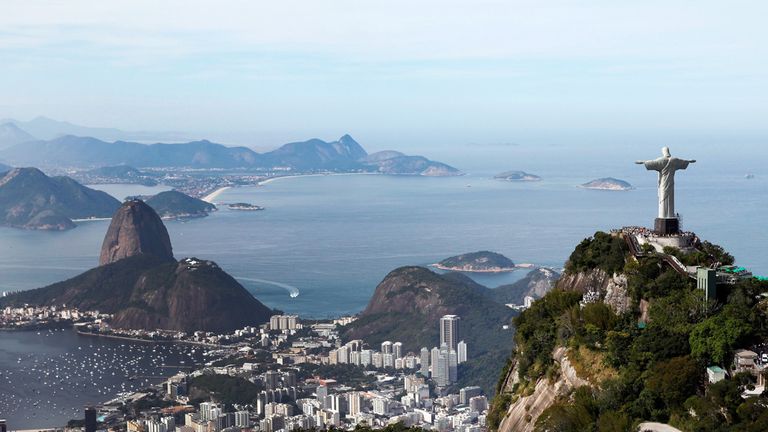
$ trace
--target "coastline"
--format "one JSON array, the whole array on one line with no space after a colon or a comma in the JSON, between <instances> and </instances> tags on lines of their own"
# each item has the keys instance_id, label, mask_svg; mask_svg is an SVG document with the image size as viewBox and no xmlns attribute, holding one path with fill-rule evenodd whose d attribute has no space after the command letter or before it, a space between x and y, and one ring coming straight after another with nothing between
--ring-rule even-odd
<instances>
[{"instance_id":1,"label":"coastline","mask_svg":"<svg viewBox=\"0 0 768 432\"><path fill-rule=\"evenodd\" d=\"M479 269L469 270L465 268L455 267L450 267L444 266L436 263L429 266L440 270L449 271L453 271L471 273L503 273L515 271L518 267L511 267L488 269Z\"/></svg>"},{"instance_id":2,"label":"coastline","mask_svg":"<svg viewBox=\"0 0 768 432\"><path fill-rule=\"evenodd\" d=\"M115 339L126 340L138 342L149 343L176 344L184 344L208 347L213 348L221 348L221 346L202 342L175 340L154 340L138 338L126 336L112 335L81 331L75 328L75 332L79 335L87 336L100 337Z\"/></svg>"},{"instance_id":3,"label":"coastline","mask_svg":"<svg viewBox=\"0 0 768 432\"><path fill-rule=\"evenodd\" d=\"M202 200L212 204L214 203L213 200L214 200L222 193L227 190L231 188L231 186L226 186L219 188L202 198Z\"/></svg>"},{"instance_id":4,"label":"coastline","mask_svg":"<svg viewBox=\"0 0 768 432\"><path fill-rule=\"evenodd\" d=\"M591 190L614 191L621 192L634 190L636 188L632 187L610 187L592 186L578 185L577 187L582 189Z\"/></svg>"},{"instance_id":5,"label":"coastline","mask_svg":"<svg viewBox=\"0 0 768 432\"><path fill-rule=\"evenodd\" d=\"M505 273L512 272L519 269L533 269L537 265L528 263L517 264L513 267L509 267L493 269L483 269L469 270L457 267L449 267L438 264L440 263L435 263L428 266L441 270L446 271L453 271L467 273Z\"/></svg>"},{"instance_id":6,"label":"coastline","mask_svg":"<svg viewBox=\"0 0 768 432\"><path fill-rule=\"evenodd\" d=\"M283 179L292 178L309 177L332 176L340 176L363 175L385 175L380 173L374 172L354 172L350 173L321 173L307 174L285 175L271 177L256 183L260 186L265 185L278 180Z\"/></svg>"}]
</instances>

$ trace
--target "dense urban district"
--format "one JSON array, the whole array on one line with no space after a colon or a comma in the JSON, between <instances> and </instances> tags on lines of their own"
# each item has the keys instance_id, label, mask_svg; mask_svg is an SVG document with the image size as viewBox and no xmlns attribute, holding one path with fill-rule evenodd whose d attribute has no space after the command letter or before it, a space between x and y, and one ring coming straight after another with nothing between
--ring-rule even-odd
<instances>
[{"instance_id":1,"label":"dense urban district","mask_svg":"<svg viewBox=\"0 0 768 432\"><path fill-rule=\"evenodd\" d=\"M109 315L69 308L29 307L4 308L0 320L6 328L30 329L53 328L71 324L81 334L149 341L199 344L205 348L208 361L191 371L177 374L161 384L133 392L120 393L112 400L85 409L85 420L72 420L68 426L73 428L123 430L139 432L210 432L252 430L268 431L320 428L384 427L388 425L415 426L439 430L477 431L484 427L488 403L487 396L479 386L456 387L461 364L467 360L469 346L460 339L461 317L448 314L433 324L439 328L440 340L416 353L404 352L402 342L386 341L374 347L362 340L341 341L339 329L353 322L355 317L321 321L305 321L294 315L273 315L266 325L245 328L229 333L128 330L115 329L108 325Z\"/></svg>"}]
</instances>

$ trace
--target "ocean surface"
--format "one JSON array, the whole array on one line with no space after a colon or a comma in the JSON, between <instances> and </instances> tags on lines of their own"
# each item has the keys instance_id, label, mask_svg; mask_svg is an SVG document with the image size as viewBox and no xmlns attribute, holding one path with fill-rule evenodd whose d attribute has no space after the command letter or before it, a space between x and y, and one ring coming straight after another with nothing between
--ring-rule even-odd
<instances>
[{"instance_id":1,"label":"ocean surface","mask_svg":"<svg viewBox=\"0 0 768 432\"><path fill-rule=\"evenodd\" d=\"M590 166L585 168L544 164L530 171L543 177L541 182L515 183L492 180L493 172L473 172L459 178L433 178L368 175L338 175L285 178L261 186L228 189L216 198L217 203L247 202L267 207L264 211L232 211L223 206L208 218L166 222L177 258L194 256L215 261L268 306L307 317L333 317L362 311L378 283L394 268L406 265L428 265L452 255L480 250L501 252L516 262L561 268L576 243L597 231L629 225L652 226L657 208L655 174L630 165L616 173ZM683 229L694 231L702 238L722 245L734 254L738 263L758 274L768 275L765 221L768 208L768 176L758 171L755 179L745 179L743 167L736 163L717 170L694 167L678 174L676 204L683 217ZM91 221L65 232L39 232L0 228L0 291L26 290L66 279L96 265L107 221ZM16 371L25 352L32 356L79 354L79 346L98 344L77 336L55 339L29 332L20 333L0 332L0 372ZM86 400L69 395L58 401L67 416L51 414L47 423L38 411L34 421L2 412L4 408L0 399L0 417L11 417L19 428L57 425L74 410L79 412ZM637 189L624 192L585 190L576 185L608 174L630 181ZM34 380L11 380L26 402L37 393L47 401L47 389ZM525 275L525 270L504 274L472 276L479 282L491 287L515 281ZM95 186L123 199L126 195L152 193L162 189L120 185Z\"/></svg>"},{"instance_id":2,"label":"ocean surface","mask_svg":"<svg viewBox=\"0 0 768 432\"><path fill-rule=\"evenodd\" d=\"M71 330L47 331L0 331L0 418L7 418L9 430L64 426L69 419L83 419L83 406L112 400L119 393L139 390L162 380L197 363L203 363L203 348L180 344L156 344L80 335Z\"/></svg>"}]
</instances>

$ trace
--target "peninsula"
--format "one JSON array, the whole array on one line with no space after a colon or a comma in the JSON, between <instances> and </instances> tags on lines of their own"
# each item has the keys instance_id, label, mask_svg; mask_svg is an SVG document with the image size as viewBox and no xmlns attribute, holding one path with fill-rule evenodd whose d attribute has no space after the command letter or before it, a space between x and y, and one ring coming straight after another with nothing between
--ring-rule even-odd
<instances>
[{"instance_id":1,"label":"peninsula","mask_svg":"<svg viewBox=\"0 0 768 432\"><path fill-rule=\"evenodd\" d=\"M94 190L80 184L71 178L62 176L49 177L37 168L16 168L0 175L0 225L26 229L47 230L67 230L75 227L74 219L109 218L120 205L120 202L105 192Z\"/></svg>"}]
</instances>

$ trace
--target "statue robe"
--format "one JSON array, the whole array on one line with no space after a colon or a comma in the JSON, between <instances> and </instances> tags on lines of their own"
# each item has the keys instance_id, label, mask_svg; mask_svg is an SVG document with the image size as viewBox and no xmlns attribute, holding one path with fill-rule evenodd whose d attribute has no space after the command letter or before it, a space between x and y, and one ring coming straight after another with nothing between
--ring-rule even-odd
<instances>
[{"instance_id":1,"label":"statue robe","mask_svg":"<svg viewBox=\"0 0 768 432\"><path fill-rule=\"evenodd\" d=\"M675 171L687 168L690 162L686 160L670 157L661 157L654 160L644 162L645 169L658 171L658 191L659 209L658 218L676 218L674 202L674 181Z\"/></svg>"}]
</instances>

